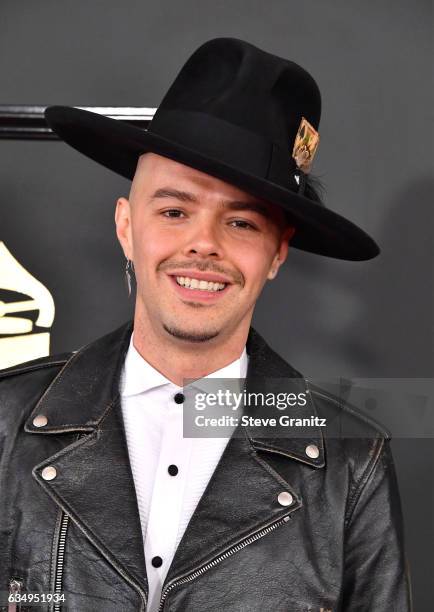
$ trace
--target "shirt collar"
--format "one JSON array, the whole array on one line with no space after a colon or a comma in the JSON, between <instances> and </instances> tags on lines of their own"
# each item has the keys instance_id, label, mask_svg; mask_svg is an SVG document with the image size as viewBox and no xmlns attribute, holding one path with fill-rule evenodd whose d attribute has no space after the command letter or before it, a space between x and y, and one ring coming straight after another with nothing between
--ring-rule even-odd
<instances>
[{"instance_id":1,"label":"shirt collar","mask_svg":"<svg viewBox=\"0 0 434 612\"><path fill-rule=\"evenodd\" d=\"M142 357L134 346L133 340L134 338L134 332L131 336L129 347L126 355L121 378L120 392L122 397L136 395L164 385L171 385L175 389L181 389L157 370ZM248 357L245 346L240 357L234 361L220 369L207 375L205 378L245 378L247 374Z\"/></svg>"}]
</instances>

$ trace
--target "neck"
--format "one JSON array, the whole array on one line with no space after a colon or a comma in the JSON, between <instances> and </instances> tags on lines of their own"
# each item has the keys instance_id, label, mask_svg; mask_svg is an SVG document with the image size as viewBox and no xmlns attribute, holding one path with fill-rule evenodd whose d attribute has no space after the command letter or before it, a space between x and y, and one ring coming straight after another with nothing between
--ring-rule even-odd
<instances>
[{"instance_id":1,"label":"neck","mask_svg":"<svg viewBox=\"0 0 434 612\"><path fill-rule=\"evenodd\" d=\"M173 337L163 329L159 332L136 313L134 320L134 347L145 360L172 382L179 386L184 386L184 379L198 379L206 376L226 366L240 357L246 344L250 323L241 326L227 337L219 336L209 341L197 343L178 339Z\"/></svg>"}]
</instances>

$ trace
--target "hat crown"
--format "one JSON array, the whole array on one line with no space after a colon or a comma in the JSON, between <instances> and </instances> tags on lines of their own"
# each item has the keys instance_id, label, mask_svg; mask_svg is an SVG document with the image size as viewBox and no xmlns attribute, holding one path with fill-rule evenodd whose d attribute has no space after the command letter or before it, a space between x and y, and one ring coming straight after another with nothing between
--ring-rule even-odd
<instances>
[{"instance_id":1,"label":"hat crown","mask_svg":"<svg viewBox=\"0 0 434 612\"><path fill-rule=\"evenodd\" d=\"M45 114L49 125L66 142L89 157L127 178L134 178L139 155L153 153L186 165L234 185L258 198L280 206L289 214L296 231L291 243L294 247L341 259L358 260L369 259L379 254L378 246L365 232L343 217L327 209L313 195L315 190L304 191L307 184L305 170L309 170L312 157L316 150L321 108L321 98L318 86L312 76L298 64L263 51L246 42L231 38L218 38L205 43L188 59L165 96L146 130L81 109L57 106L46 109Z\"/></svg>"},{"instance_id":2,"label":"hat crown","mask_svg":"<svg viewBox=\"0 0 434 612\"><path fill-rule=\"evenodd\" d=\"M321 98L319 88L311 75L296 63L266 52L244 41L232 38L217 38L207 42L197 49L186 62L162 101L150 126L151 130L160 124L159 117L167 111L183 111L187 113L201 113L215 117L259 135L270 142L291 152L300 122L303 116L318 130L321 111Z\"/></svg>"}]
</instances>

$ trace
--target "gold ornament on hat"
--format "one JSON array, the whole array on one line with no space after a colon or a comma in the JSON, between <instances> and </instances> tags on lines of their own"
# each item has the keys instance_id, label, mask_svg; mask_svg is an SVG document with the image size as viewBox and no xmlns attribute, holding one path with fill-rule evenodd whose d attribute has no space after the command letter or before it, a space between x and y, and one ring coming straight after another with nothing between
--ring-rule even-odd
<instances>
[{"instance_id":1,"label":"gold ornament on hat","mask_svg":"<svg viewBox=\"0 0 434 612\"><path fill-rule=\"evenodd\" d=\"M305 173L310 173L312 162L319 143L319 134L311 124L303 117L302 118L296 136L292 154L298 168Z\"/></svg>"}]
</instances>

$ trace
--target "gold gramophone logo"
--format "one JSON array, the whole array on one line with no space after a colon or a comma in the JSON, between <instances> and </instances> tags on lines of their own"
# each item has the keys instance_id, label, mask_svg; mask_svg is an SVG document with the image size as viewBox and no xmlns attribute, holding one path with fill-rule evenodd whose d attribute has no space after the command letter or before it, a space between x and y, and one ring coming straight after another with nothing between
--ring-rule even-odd
<instances>
[{"instance_id":1,"label":"gold gramophone logo","mask_svg":"<svg viewBox=\"0 0 434 612\"><path fill-rule=\"evenodd\" d=\"M4 242L0 241L0 291L5 292L9 291L27 296L25 299L17 301L0 301L0 369L8 367L24 362L49 355L50 347L50 331L34 331L34 327L50 328L54 320L55 308L53 299L47 288L35 278L18 262L7 248ZM37 317L35 321L26 317L22 314L37 310Z\"/></svg>"}]
</instances>

